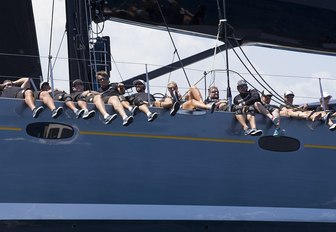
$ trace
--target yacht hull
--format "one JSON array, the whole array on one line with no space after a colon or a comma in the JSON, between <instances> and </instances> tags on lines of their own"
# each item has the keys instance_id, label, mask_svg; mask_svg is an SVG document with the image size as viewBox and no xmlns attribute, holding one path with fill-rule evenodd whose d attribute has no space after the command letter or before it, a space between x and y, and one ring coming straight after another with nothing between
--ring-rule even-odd
<instances>
[{"instance_id":1,"label":"yacht hull","mask_svg":"<svg viewBox=\"0 0 336 232\"><path fill-rule=\"evenodd\" d=\"M286 136L299 140L299 150L288 152L278 152L266 150L260 147L258 141L260 137L245 136L234 118L234 114L229 112L216 112L212 114L201 111L190 112L181 110L174 118L169 115L169 111L161 109L153 109L159 111L159 118L152 123L148 122L144 114L138 113L133 124L124 128L120 118L108 125L103 124L101 115L89 120L75 119L73 113L68 110L58 119L51 119L51 112L45 109L38 119L33 119L30 111L21 100L11 99L1 99L0 103L2 119L0 124L0 181L3 187L0 193L0 205L3 209L0 218L4 227L20 229L22 224L32 226L45 226L55 229L54 224L61 226L84 225L100 226L106 224L121 230L133 227L138 231L155 231L159 226L177 231L203 231L206 226L211 226L211 232L228 227L232 229L262 225L266 228L273 226L296 228L299 224L305 224L309 232L315 226L321 226L336 228L336 179L335 132L330 132L325 124L285 118L282 121L282 126L286 131ZM51 139L37 138L27 133L27 126L33 123L46 123L63 123L74 129L74 135L65 139ZM274 127L268 119L258 115L257 124L264 132L264 136L272 135Z\"/></svg>"}]
</instances>

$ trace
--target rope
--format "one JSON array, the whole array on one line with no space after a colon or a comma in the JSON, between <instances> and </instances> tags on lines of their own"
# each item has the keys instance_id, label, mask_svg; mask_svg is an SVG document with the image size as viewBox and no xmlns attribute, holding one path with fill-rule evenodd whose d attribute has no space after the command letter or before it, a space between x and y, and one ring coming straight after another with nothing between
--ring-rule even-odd
<instances>
[{"instance_id":1,"label":"rope","mask_svg":"<svg viewBox=\"0 0 336 232\"><path fill-rule=\"evenodd\" d=\"M58 49L56 55L54 62L52 66L54 69L57 60L58 58L59 53L62 45L63 43L64 38L65 38L66 31L65 29L60 43L60 44Z\"/></svg>"},{"instance_id":2,"label":"rope","mask_svg":"<svg viewBox=\"0 0 336 232\"><path fill-rule=\"evenodd\" d=\"M172 72L169 72L167 83L167 85L170 81ZM173 63L175 59L175 57L176 49L173 53L173 57L171 63ZM168 90L166 87L165 91L165 95L167 95Z\"/></svg>"},{"instance_id":3,"label":"rope","mask_svg":"<svg viewBox=\"0 0 336 232\"><path fill-rule=\"evenodd\" d=\"M191 87L191 84L189 80L183 64L179 54L176 47L175 43L173 39L167 23L164 16L160 5L158 1L159 0L156 0L156 2L158 6L160 13L166 28L172 43L176 52L178 58L181 65L181 67L188 83L189 87Z\"/></svg>"},{"instance_id":4,"label":"rope","mask_svg":"<svg viewBox=\"0 0 336 232\"><path fill-rule=\"evenodd\" d=\"M50 35L49 46L48 59L50 60L52 59L51 52L52 39L53 27L54 13L55 7L54 5L55 1L53 0L52 5L52 11L51 20ZM48 67L47 78L47 82L49 82L49 73L51 66L51 62L48 62Z\"/></svg>"}]
</instances>

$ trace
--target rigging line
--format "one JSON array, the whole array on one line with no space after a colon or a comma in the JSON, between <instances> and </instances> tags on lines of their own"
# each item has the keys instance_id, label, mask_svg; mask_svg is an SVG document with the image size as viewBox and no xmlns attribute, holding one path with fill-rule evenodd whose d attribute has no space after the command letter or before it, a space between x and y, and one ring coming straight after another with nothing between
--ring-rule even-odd
<instances>
[{"instance_id":1,"label":"rigging line","mask_svg":"<svg viewBox=\"0 0 336 232\"><path fill-rule=\"evenodd\" d=\"M167 23L162 11L161 7L158 1L159 0L156 0L157 5L159 9L161 16L165 25L165 26L170 38L176 52L178 58L181 65L181 67L188 83L189 87L191 87L191 84L189 80L183 64L179 54L176 47L175 43L173 39Z\"/></svg>"},{"instance_id":2,"label":"rigging line","mask_svg":"<svg viewBox=\"0 0 336 232\"><path fill-rule=\"evenodd\" d=\"M249 63L253 69L262 80L275 94L275 98L277 98L279 100L284 102L284 101L283 97L268 84L256 69L249 59L246 54L241 47L237 39L236 38L234 32L232 35L234 40L239 48L240 50L243 54L245 58ZM234 31L234 27L232 25L228 24L227 25ZM236 55L237 55L233 46L231 45L232 48ZM265 88L262 84L263 88L268 89L266 88ZM254 79L256 79L253 74ZM259 80L258 83L260 84Z\"/></svg>"},{"instance_id":3,"label":"rigging line","mask_svg":"<svg viewBox=\"0 0 336 232\"><path fill-rule=\"evenodd\" d=\"M326 112L326 105L323 94L323 91L321 79L319 79L319 86L321 98L323 109L324 112Z\"/></svg>"},{"instance_id":4,"label":"rigging line","mask_svg":"<svg viewBox=\"0 0 336 232\"><path fill-rule=\"evenodd\" d=\"M8 56L21 57L36 58L47 58L46 56L30 55L21 54L7 53L0 53L0 56Z\"/></svg>"},{"instance_id":5,"label":"rigging line","mask_svg":"<svg viewBox=\"0 0 336 232\"><path fill-rule=\"evenodd\" d=\"M117 60L115 60L113 55L111 51L110 56L112 60L114 65L117 70L117 72L122 82L124 81L124 79L117 64L118 62L115 61ZM128 94L129 96L129 93L126 87L126 91ZM138 63L140 64L138 65L144 65L142 64ZM124 62L119 62L119 63L123 63ZM98 30L98 26L97 24L97 28ZM111 43L110 46L112 47Z\"/></svg>"},{"instance_id":6,"label":"rigging line","mask_svg":"<svg viewBox=\"0 0 336 232\"><path fill-rule=\"evenodd\" d=\"M172 72L169 72L167 84L170 82ZM174 50L173 55L173 57L171 63L173 63L175 59L176 50ZM165 88L165 95L167 95L168 90L169 89Z\"/></svg>"},{"instance_id":7,"label":"rigging line","mask_svg":"<svg viewBox=\"0 0 336 232\"><path fill-rule=\"evenodd\" d=\"M123 83L124 80L123 76L122 76L119 68L115 60L113 55L112 54L111 52L111 56L110 54L112 60L114 64L116 69L119 76ZM125 89L127 93L127 95L130 95L130 91L126 88Z\"/></svg>"},{"instance_id":8,"label":"rigging line","mask_svg":"<svg viewBox=\"0 0 336 232\"><path fill-rule=\"evenodd\" d=\"M266 85L279 97L282 98L281 95L278 94L277 91L274 90L265 80L256 69L250 60L247 56L246 54L241 47L237 42L236 38L234 36L234 39L236 42L238 46L238 47L243 54L245 58L251 66L253 69Z\"/></svg>"},{"instance_id":9,"label":"rigging line","mask_svg":"<svg viewBox=\"0 0 336 232\"><path fill-rule=\"evenodd\" d=\"M219 38L221 25L221 21L220 21L222 18L221 11L219 3L219 0L217 0L217 4L218 18L218 27L216 39L216 42L214 50L214 55L213 55L214 57L212 66L212 70L214 69L216 54L216 52L218 45ZM211 85L213 83L210 83L210 87Z\"/></svg>"},{"instance_id":10,"label":"rigging line","mask_svg":"<svg viewBox=\"0 0 336 232\"><path fill-rule=\"evenodd\" d=\"M274 92L276 96L274 96L279 98L277 99L284 101L284 100L281 95L277 94L279 93L273 89L264 79L256 69L250 60L247 56L245 52L244 52L237 39L234 33L232 33L232 36L238 47L244 56L245 58L253 69L266 85ZM236 55L241 61L244 64L240 58L237 54L234 48L230 42L231 41L228 41L230 44L233 50ZM248 70L250 73L259 84L263 86L263 88L267 89L256 79L254 75L253 76L249 70ZM228 26L234 31L234 27L228 23L225 24ZM223 4L224 2L226 0L223 0ZM246 67L245 64L244 66Z\"/></svg>"},{"instance_id":11,"label":"rigging line","mask_svg":"<svg viewBox=\"0 0 336 232\"><path fill-rule=\"evenodd\" d=\"M219 21L217 34L216 39L216 43L214 49L213 61L211 70L213 70L215 65L216 57L216 53L218 46L219 37L220 33L221 21ZM211 78L211 82L210 80L209 86L210 86L215 83L215 74L213 71ZM218 0L217 0L217 2L218 4Z\"/></svg>"},{"instance_id":12,"label":"rigging line","mask_svg":"<svg viewBox=\"0 0 336 232\"><path fill-rule=\"evenodd\" d=\"M199 80L195 82L194 86L196 86L201 80L206 78L206 75L210 72L212 71L206 72L204 71L203 75ZM188 93L190 89L189 87L186 92L185 92L183 96L182 94L182 98L184 98ZM179 88L181 89L180 86ZM183 90L183 87L182 88Z\"/></svg>"},{"instance_id":13,"label":"rigging line","mask_svg":"<svg viewBox=\"0 0 336 232\"><path fill-rule=\"evenodd\" d=\"M56 56L54 62L52 66L54 69L57 60L58 58L59 53L62 45L63 43L64 37L65 39L66 30L65 28L60 44L60 45L56 54Z\"/></svg>"},{"instance_id":14,"label":"rigging line","mask_svg":"<svg viewBox=\"0 0 336 232\"><path fill-rule=\"evenodd\" d=\"M98 31L96 32L95 33L92 29L92 33L96 35L97 35L101 34L104 30L105 26L105 21L103 21L102 24L103 24L101 28L99 25L99 23L94 23L96 24L96 28L98 29L98 27L100 31L96 30Z\"/></svg>"},{"instance_id":15,"label":"rigging line","mask_svg":"<svg viewBox=\"0 0 336 232\"><path fill-rule=\"evenodd\" d=\"M248 81L239 73L233 70L229 70L229 72L233 72L234 73L246 81L251 87L255 89L260 93L263 93L259 90ZM279 104L285 103L284 102L281 98L280 102L278 98L275 98L278 100L272 99L272 101L273 101Z\"/></svg>"},{"instance_id":16,"label":"rigging line","mask_svg":"<svg viewBox=\"0 0 336 232\"><path fill-rule=\"evenodd\" d=\"M217 4L218 18L218 28L217 32L215 48L214 49L214 53L213 58L214 56L212 67L212 71L214 68L216 57L216 53L218 45L219 37L221 30L221 19L223 19L219 2L219 0L217 0ZM212 75L211 78L209 85L210 86L214 84L215 82L215 72L211 72ZM225 15L225 11L223 9L223 11Z\"/></svg>"},{"instance_id":17,"label":"rigging line","mask_svg":"<svg viewBox=\"0 0 336 232\"><path fill-rule=\"evenodd\" d=\"M260 85L265 89L268 89L264 86L265 85L261 83L250 70L247 66L243 61L239 55L238 54L232 46L232 49L235 54L242 64L250 74L257 82ZM274 96L274 97L283 102L284 102L284 99L280 97L276 96ZM253 88L258 89L256 88L249 83ZM243 79L246 81L246 80L244 77ZM258 91L260 92L259 89Z\"/></svg>"},{"instance_id":18,"label":"rigging line","mask_svg":"<svg viewBox=\"0 0 336 232\"><path fill-rule=\"evenodd\" d=\"M48 57L49 61L51 61L51 50L52 40L53 24L54 17L55 3L54 5L55 1L56 0L53 0L52 5L52 9L51 22L50 33L49 48ZM51 67L51 63L52 62L48 62L47 78L47 82L49 82L49 72Z\"/></svg>"}]
</instances>

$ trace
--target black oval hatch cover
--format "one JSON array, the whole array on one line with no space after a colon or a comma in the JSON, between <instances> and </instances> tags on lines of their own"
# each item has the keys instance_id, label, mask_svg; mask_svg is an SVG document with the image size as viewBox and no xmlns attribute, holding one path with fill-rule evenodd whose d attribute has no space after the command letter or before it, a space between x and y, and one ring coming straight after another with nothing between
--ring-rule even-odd
<instances>
[{"instance_id":1,"label":"black oval hatch cover","mask_svg":"<svg viewBox=\"0 0 336 232\"><path fill-rule=\"evenodd\" d=\"M280 152L290 152L297 151L300 147L300 141L294 138L285 136L276 137L274 136L262 136L258 141L260 148L271 151Z\"/></svg>"}]
</instances>

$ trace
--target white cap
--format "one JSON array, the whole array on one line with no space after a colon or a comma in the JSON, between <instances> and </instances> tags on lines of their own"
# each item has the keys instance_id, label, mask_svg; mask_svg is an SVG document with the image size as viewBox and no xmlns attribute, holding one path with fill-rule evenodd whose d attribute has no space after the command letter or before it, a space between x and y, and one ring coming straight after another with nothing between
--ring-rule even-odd
<instances>
[{"instance_id":1,"label":"white cap","mask_svg":"<svg viewBox=\"0 0 336 232\"><path fill-rule=\"evenodd\" d=\"M289 95L295 96L293 92L294 91L288 90L286 91L285 91L284 95L285 97Z\"/></svg>"},{"instance_id":2,"label":"white cap","mask_svg":"<svg viewBox=\"0 0 336 232\"><path fill-rule=\"evenodd\" d=\"M324 90L322 94L323 98L332 98L332 96L327 92L325 91Z\"/></svg>"},{"instance_id":3,"label":"white cap","mask_svg":"<svg viewBox=\"0 0 336 232\"><path fill-rule=\"evenodd\" d=\"M145 82L143 80L139 79L134 81L133 80L133 85L135 85L139 83L145 85Z\"/></svg>"},{"instance_id":4,"label":"white cap","mask_svg":"<svg viewBox=\"0 0 336 232\"><path fill-rule=\"evenodd\" d=\"M272 97L273 95L273 94L266 90L263 90L262 93L263 96L268 96Z\"/></svg>"}]
</instances>

